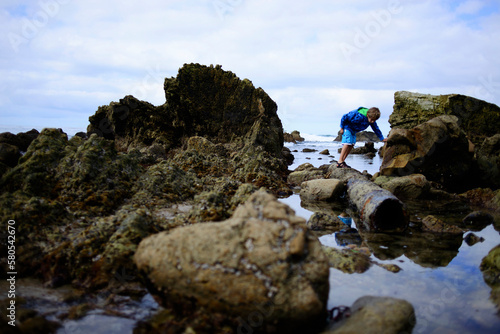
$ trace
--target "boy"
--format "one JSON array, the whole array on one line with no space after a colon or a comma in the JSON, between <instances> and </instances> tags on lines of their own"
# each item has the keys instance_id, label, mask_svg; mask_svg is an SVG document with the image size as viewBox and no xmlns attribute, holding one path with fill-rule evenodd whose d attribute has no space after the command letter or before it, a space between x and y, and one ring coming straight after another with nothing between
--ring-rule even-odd
<instances>
[{"instance_id":1,"label":"boy","mask_svg":"<svg viewBox=\"0 0 500 334\"><path fill-rule=\"evenodd\" d=\"M346 158L351 151L356 141L356 133L365 130L369 125L381 141L386 141L375 121L380 118L380 112L378 108L373 107L369 109L361 107L346 114L341 118L340 133L342 136L342 141L343 145L337 167L340 168L351 168L345 162Z\"/></svg>"}]
</instances>

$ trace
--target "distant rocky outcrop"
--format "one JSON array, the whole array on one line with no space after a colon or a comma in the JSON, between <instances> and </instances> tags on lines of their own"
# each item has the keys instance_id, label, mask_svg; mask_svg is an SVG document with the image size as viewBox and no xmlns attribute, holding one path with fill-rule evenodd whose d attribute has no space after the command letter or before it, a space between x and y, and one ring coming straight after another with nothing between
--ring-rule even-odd
<instances>
[{"instance_id":1,"label":"distant rocky outcrop","mask_svg":"<svg viewBox=\"0 0 500 334\"><path fill-rule=\"evenodd\" d=\"M284 141L287 142L292 142L296 143L297 142L301 142L305 140L305 139L301 137L300 132L296 130L295 130L290 133L285 132L284 135Z\"/></svg>"},{"instance_id":2,"label":"distant rocky outcrop","mask_svg":"<svg viewBox=\"0 0 500 334\"><path fill-rule=\"evenodd\" d=\"M361 154L370 155L373 157L377 151L374 146L374 143L371 141L367 141L369 142L365 142L364 146L359 146L355 147L351 150L350 154ZM341 153L342 148L338 148L338 153Z\"/></svg>"},{"instance_id":3,"label":"distant rocky outcrop","mask_svg":"<svg viewBox=\"0 0 500 334\"><path fill-rule=\"evenodd\" d=\"M380 140L374 132L368 131L361 131L357 133L356 134L356 138L357 142L380 142ZM342 139L342 135L339 133L337 137L333 140L336 141L341 141Z\"/></svg>"},{"instance_id":4,"label":"distant rocky outcrop","mask_svg":"<svg viewBox=\"0 0 500 334\"><path fill-rule=\"evenodd\" d=\"M459 125L465 132L467 136L473 143L477 145L482 143L486 137L492 136L498 133L498 124L500 124L500 107L494 104L490 103L471 97L459 94L439 95L435 95L415 93L404 91L397 91L394 96L394 109L389 118L389 122L392 128L398 128L411 129L435 117L442 115L452 115L457 117Z\"/></svg>"}]
</instances>

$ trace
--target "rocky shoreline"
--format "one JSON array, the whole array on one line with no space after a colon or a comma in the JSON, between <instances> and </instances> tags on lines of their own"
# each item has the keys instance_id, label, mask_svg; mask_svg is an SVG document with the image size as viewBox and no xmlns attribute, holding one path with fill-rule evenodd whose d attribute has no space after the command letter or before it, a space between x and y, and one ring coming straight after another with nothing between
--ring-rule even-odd
<instances>
[{"instance_id":1,"label":"rocky shoreline","mask_svg":"<svg viewBox=\"0 0 500 334\"><path fill-rule=\"evenodd\" d=\"M238 332L243 329L266 333L292 333L307 328L315 333L348 331L355 324L361 325L375 315L365 310L382 306L401 310L398 321L394 313L376 315L392 325L390 332L410 331L416 321L413 309L405 300L365 298L351 307L352 316L338 313L327 323L328 268L357 268L370 263L358 250L337 252L320 245L318 235L341 229L342 224L335 214L312 208L316 214L307 222L277 200L300 188L304 205L319 206L323 203L339 202L359 226L361 238L373 237L373 231L361 228L363 219L349 200L352 176L330 164L320 168L304 165L293 171L287 169L294 156L283 144L285 140L301 141L300 133L284 134L274 101L261 89L218 66L185 64L176 77L165 79L165 105L155 106L130 96L101 107L90 117L87 131L70 138L59 128L17 134L0 133L0 215L3 221L14 220L18 227L16 237L18 278L37 278L51 289L71 285L78 300L96 294L112 297L118 295L143 296L149 291L163 308L156 315L137 326L135 332L184 333ZM458 225L430 215L421 221L410 220L409 228L446 235L473 231L476 226L494 223L493 215L500 213L500 137L497 119L500 108L480 100L454 95L447 98L424 97L420 94L397 92L388 141L381 151L383 161L379 174L363 176L367 181L407 204L438 200L446 207L457 205L480 208ZM493 249L481 266L492 289L492 299L499 307L498 252ZM37 317L37 324L44 323L53 333L69 314L63 314L55 321ZM36 313L18 320L17 332L26 332ZM7 253L7 237L0 242L0 252ZM1 331L13 330L1 316ZM82 318L93 306L89 306L78 314ZM2 269L7 267L6 258L1 257Z\"/></svg>"}]
</instances>

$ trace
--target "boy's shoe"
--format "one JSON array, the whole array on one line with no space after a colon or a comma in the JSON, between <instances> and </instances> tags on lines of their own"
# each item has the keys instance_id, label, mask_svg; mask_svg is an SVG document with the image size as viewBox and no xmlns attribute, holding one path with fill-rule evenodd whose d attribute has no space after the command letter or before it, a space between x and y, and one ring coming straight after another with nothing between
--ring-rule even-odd
<instances>
[{"instance_id":1,"label":"boy's shoe","mask_svg":"<svg viewBox=\"0 0 500 334\"><path fill-rule=\"evenodd\" d=\"M344 162L341 163L339 163L341 164L337 163L337 168L352 168L349 166Z\"/></svg>"}]
</instances>

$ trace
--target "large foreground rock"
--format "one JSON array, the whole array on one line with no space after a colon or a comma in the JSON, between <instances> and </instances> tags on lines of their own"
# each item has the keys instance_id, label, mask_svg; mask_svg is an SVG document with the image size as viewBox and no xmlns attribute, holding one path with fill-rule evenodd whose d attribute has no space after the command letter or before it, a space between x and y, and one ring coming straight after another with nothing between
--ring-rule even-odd
<instances>
[{"instance_id":1,"label":"large foreground rock","mask_svg":"<svg viewBox=\"0 0 500 334\"><path fill-rule=\"evenodd\" d=\"M432 119L411 129L393 129L387 141L382 164L380 170L380 175L391 176L403 176L417 173L425 175L428 180L438 182L453 190L459 187L467 187L471 182L470 173L473 161L473 154L469 149L469 141L459 125L459 121L456 116L444 115Z\"/></svg>"},{"instance_id":2,"label":"large foreground rock","mask_svg":"<svg viewBox=\"0 0 500 334\"><path fill-rule=\"evenodd\" d=\"M406 92L408 91L397 91L394 96L395 103L393 112L389 118L389 122L392 128L400 128L411 129L435 117L442 115L452 115L457 117L460 125L475 145L481 144L485 138L495 135L498 131L498 124L500 124L500 108L496 105L477 99L467 96L457 94L443 95L434 95Z\"/></svg>"},{"instance_id":3,"label":"large foreground rock","mask_svg":"<svg viewBox=\"0 0 500 334\"><path fill-rule=\"evenodd\" d=\"M323 326L329 287L328 280L329 270L328 261L317 238L308 231L304 219L296 216L290 208L262 190L251 196L245 204L239 207L230 219L219 223L207 223L177 228L169 233L163 232L149 237L141 242L134 257L135 263L144 276L148 287L164 306L175 305L184 309L204 307L213 312L221 312L247 321L251 315L263 309L271 310L260 315L264 326L273 325L281 332L294 332Z\"/></svg>"}]
</instances>

